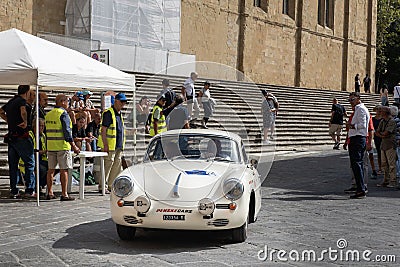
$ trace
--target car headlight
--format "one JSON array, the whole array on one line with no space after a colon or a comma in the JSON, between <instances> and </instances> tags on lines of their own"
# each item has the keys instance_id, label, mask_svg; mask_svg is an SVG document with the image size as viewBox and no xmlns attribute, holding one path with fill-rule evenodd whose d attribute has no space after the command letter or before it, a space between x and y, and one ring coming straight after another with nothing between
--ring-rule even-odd
<instances>
[{"instance_id":1,"label":"car headlight","mask_svg":"<svg viewBox=\"0 0 400 267\"><path fill-rule=\"evenodd\" d=\"M126 176L120 176L115 179L112 186L112 189L115 195L121 198L125 197L132 193L134 185L130 177Z\"/></svg>"},{"instance_id":2,"label":"car headlight","mask_svg":"<svg viewBox=\"0 0 400 267\"><path fill-rule=\"evenodd\" d=\"M134 202L134 208L140 213L146 213L150 209L151 203L149 199L145 196L140 196L136 198Z\"/></svg>"},{"instance_id":3,"label":"car headlight","mask_svg":"<svg viewBox=\"0 0 400 267\"><path fill-rule=\"evenodd\" d=\"M244 190L244 186L241 181L235 178L230 178L225 181L223 185L223 192L225 197L230 200L236 200L240 198L243 194Z\"/></svg>"},{"instance_id":4,"label":"car headlight","mask_svg":"<svg viewBox=\"0 0 400 267\"><path fill-rule=\"evenodd\" d=\"M210 199L206 198L199 200L198 208L199 212L203 215L207 215L205 216L212 214L215 208L215 203Z\"/></svg>"}]
</instances>

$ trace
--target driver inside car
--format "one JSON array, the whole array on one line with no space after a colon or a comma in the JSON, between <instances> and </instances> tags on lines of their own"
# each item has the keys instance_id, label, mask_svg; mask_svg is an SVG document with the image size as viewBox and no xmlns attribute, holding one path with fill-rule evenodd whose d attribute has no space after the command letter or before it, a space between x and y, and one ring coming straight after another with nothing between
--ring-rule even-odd
<instances>
[{"instance_id":1,"label":"driver inside car","mask_svg":"<svg viewBox=\"0 0 400 267\"><path fill-rule=\"evenodd\" d=\"M163 144L164 158L169 159L171 159L177 156L180 156L181 154L179 149L176 143L172 141L168 141Z\"/></svg>"}]
</instances>

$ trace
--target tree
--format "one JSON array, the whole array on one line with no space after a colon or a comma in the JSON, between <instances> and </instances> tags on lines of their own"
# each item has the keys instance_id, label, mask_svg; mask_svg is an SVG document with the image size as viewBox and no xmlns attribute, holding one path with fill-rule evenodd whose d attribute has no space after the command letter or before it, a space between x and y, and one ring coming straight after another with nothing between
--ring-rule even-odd
<instances>
[{"instance_id":1,"label":"tree","mask_svg":"<svg viewBox=\"0 0 400 267\"><path fill-rule=\"evenodd\" d=\"M400 7L400 0L378 0L377 22L376 55L376 85L381 86L386 83L391 89L396 83L400 81Z\"/></svg>"}]
</instances>

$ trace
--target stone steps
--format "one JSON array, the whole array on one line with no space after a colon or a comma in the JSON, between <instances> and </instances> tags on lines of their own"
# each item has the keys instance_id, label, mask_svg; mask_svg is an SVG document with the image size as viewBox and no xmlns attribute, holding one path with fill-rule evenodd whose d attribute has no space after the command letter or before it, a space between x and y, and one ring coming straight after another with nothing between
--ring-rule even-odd
<instances>
[{"instance_id":1,"label":"stone steps","mask_svg":"<svg viewBox=\"0 0 400 267\"><path fill-rule=\"evenodd\" d=\"M351 112L350 106L346 101L349 92L343 92L303 88L296 88L284 86L276 86L243 82L228 81L209 79L212 84L211 91L212 97L217 100L217 106L213 117L208 124L209 128L227 130L241 134L247 133L244 143L249 153L260 153L262 146L262 117L261 112L262 96L259 90L264 89L270 91L277 97L280 104L280 108L276 122L276 130L277 138L275 142L276 149L282 151L305 147L331 145L332 141L328 133L328 123L330 116L331 101L334 96ZM186 77L178 76L156 75L148 73L136 73L136 96L137 100L144 95L148 96L154 105L156 97L161 90L161 82L164 78L168 78L176 93L180 93L180 89ZM0 177L6 177L8 173L7 154L7 145L0 142ZM138 130L136 150L138 159L143 155L150 137ZM76 90L61 89L56 91L48 91L50 106L46 110L49 111L54 103L55 96L59 93L64 93L71 96ZM362 99L370 111L379 101L379 96L362 94ZM0 90L0 106L4 105L13 95L16 91ZM133 139L128 137L125 153L127 157L133 158ZM100 92L93 90L94 94L91 98L96 107L100 108L101 96ZM6 132L7 127L4 121L0 120L0 135L3 136ZM202 83L207 79L200 79L196 84L196 90L202 89ZM128 110L124 112L126 117L134 106L132 100L128 105ZM124 92L130 100L133 96L133 92ZM232 111L236 114L233 120Z\"/></svg>"}]
</instances>

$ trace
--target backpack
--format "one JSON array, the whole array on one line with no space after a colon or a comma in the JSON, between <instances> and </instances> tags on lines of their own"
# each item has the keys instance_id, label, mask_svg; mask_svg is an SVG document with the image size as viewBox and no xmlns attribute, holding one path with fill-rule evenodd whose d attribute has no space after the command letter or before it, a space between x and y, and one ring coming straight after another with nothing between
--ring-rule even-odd
<instances>
[{"instance_id":1,"label":"backpack","mask_svg":"<svg viewBox=\"0 0 400 267\"><path fill-rule=\"evenodd\" d=\"M275 97L274 95L272 98L274 104L274 108L277 109L279 109L279 104L276 98Z\"/></svg>"}]
</instances>

